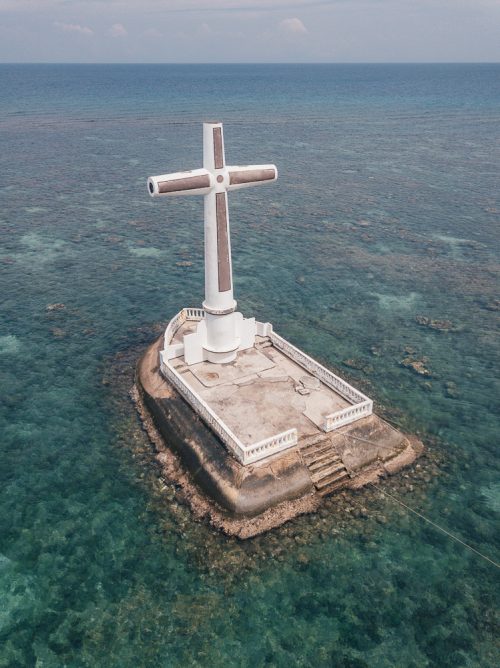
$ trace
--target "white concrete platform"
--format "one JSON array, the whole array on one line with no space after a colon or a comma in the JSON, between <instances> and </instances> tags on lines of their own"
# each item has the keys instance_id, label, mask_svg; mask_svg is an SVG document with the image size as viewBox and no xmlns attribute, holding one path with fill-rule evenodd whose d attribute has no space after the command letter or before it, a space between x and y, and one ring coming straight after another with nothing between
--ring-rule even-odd
<instances>
[{"instance_id":1,"label":"white concrete platform","mask_svg":"<svg viewBox=\"0 0 500 668\"><path fill-rule=\"evenodd\" d=\"M235 362L228 364L200 363L187 367L182 357L171 360L172 367L181 375L182 379L220 418L246 446L295 427L299 441L303 437L321 433L325 416L352 405L348 401L270 344L266 337L257 337L256 347L239 353ZM176 339L180 341L192 323L188 321L176 332ZM317 386L317 389L309 389L305 386Z\"/></svg>"},{"instance_id":2,"label":"white concrete platform","mask_svg":"<svg viewBox=\"0 0 500 668\"><path fill-rule=\"evenodd\" d=\"M165 331L164 348L160 353L160 370L238 460L244 464L252 464L294 447L304 438L331 431L371 415L373 402L352 386L277 334L270 323L253 322L255 331L251 344L240 347L233 361L221 358L220 362L204 358L197 360L185 357L185 347L194 329L206 316L205 310L197 308L185 308L172 318Z\"/></svg>"}]
</instances>

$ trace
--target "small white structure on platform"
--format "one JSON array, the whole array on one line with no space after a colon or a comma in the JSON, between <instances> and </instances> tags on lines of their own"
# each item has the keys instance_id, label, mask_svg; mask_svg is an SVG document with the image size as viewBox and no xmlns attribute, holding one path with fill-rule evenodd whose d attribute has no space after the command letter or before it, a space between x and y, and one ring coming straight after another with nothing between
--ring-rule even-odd
<instances>
[{"instance_id":1,"label":"small white structure on platform","mask_svg":"<svg viewBox=\"0 0 500 668\"><path fill-rule=\"evenodd\" d=\"M231 190L274 182L277 178L276 165L226 166L222 123L203 123L203 168L149 177L148 190L152 197L195 194L204 196L205 274L205 299L202 309L184 308L169 322L165 334L164 349L160 354L161 371L199 415L219 437L232 454L243 464L256 462L296 445L301 437L311 437L305 424L327 432L372 414L372 401L350 385L275 333L270 323L260 323L237 312L233 292L230 236L227 193ZM290 424L287 429L248 443L252 433L265 433L260 424L253 430L241 422L227 404L231 399L231 394L249 385L255 385L235 412L243 413L250 408L255 414L244 419L261 420L262 393L269 393L268 407L275 399L276 411L281 411L287 396L269 389L269 382L288 381L292 389L291 405L301 400L293 395L294 390L301 395L310 395L312 389L317 393L311 405L300 407L297 420L302 426ZM229 394L225 402L220 402L220 388L216 391L209 389L214 385L225 386ZM233 363L235 372L229 373L222 368ZM266 346L272 348L275 355L264 355ZM260 404L252 404L255 393L259 396ZM227 424L221 413L225 413L233 424ZM206 380L210 377L219 379L214 383ZM270 424L281 423L271 418ZM209 364L211 372L204 367Z\"/></svg>"}]
</instances>

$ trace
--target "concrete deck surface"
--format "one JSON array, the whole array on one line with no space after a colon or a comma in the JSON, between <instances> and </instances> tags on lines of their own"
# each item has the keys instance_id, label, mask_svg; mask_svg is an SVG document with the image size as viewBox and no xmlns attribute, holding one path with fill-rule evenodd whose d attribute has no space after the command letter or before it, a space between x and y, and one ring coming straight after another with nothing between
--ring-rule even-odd
<instances>
[{"instance_id":1,"label":"concrete deck surface","mask_svg":"<svg viewBox=\"0 0 500 668\"><path fill-rule=\"evenodd\" d=\"M204 362L190 366L186 366L182 357L170 361L172 365L187 383L214 411L243 443L249 445L295 427L298 433L298 438L323 433L321 426L326 415L347 407L350 403L271 345L267 338L256 337L256 347L239 353L235 362L225 365ZM188 322L179 329L174 340L181 340L185 333L193 330L193 323Z\"/></svg>"}]
</instances>

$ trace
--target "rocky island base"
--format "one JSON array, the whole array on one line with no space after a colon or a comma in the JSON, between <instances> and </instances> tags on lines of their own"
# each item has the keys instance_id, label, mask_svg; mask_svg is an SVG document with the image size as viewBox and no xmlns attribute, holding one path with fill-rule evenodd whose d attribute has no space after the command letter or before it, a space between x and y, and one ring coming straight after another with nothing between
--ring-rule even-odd
<instances>
[{"instance_id":1,"label":"rocky island base","mask_svg":"<svg viewBox=\"0 0 500 668\"><path fill-rule=\"evenodd\" d=\"M319 431L311 420L307 433L302 432L297 445L262 461L247 465L240 464L225 448L219 439L160 372L158 356L164 342L161 336L146 352L138 363L135 384L132 394L146 430L156 450L156 458L162 468L163 477L179 485L187 502L198 519L203 518L225 533L244 539L263 533L301 514L315 511L321 504L323 498L344 489L357 489L394 473L413 462L423 452L423 444L415 437L401 433L378 416L373 414L327 433ZM280 378L277 370L275 378L262 379L272 388L279 388L276 400L281 401L287 378ZM267 349L263 340L260 353L270 359L279 368L280 362L274 348ZM243 392L248 385L239 383ZM290 406L282 406L286 412ZM251 419L251 411L245 417Z\"/></svg>"}]
</instances>

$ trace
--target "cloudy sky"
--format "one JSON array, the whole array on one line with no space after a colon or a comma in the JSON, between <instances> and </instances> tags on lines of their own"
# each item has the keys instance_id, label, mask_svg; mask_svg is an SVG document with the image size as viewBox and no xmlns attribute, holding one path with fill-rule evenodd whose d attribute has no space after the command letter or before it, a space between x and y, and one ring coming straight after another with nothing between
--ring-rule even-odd
<instances>
[{"instance_id":1,"label":"cloudy sky","mask_svg":"<svg viewBox=\"0 0 500 668\"><path fill-rule=\"evenodd\" d=\"M0 0L0 62L444 62L500 62L500 0Z\"/></svg>"}]
</instances>

